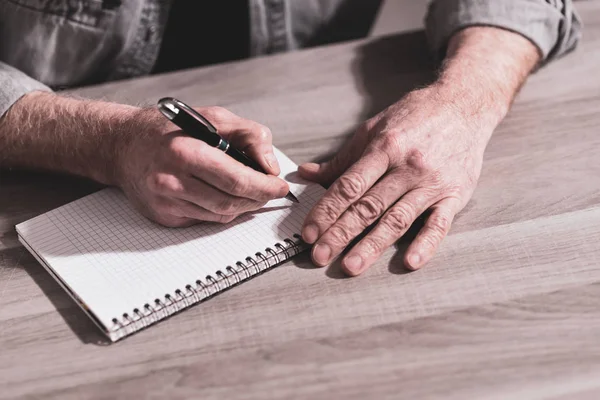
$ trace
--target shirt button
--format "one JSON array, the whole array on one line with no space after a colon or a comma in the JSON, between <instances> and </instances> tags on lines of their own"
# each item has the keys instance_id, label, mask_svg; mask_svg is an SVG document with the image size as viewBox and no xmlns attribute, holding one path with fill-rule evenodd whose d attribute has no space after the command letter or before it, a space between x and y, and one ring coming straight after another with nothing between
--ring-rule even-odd
<instances>
[{"instance_id":1,"label":"shirt button","mask_svg":"<svg viewBox=\"0 0 600 400\"><path fill-rule=\"evenodd\" d=\"M147 42L148 42L155 39L155 36L157 31L157 27L155 25L151 25L147 28L144 40Z\"/></svg>"},{"instance_id":2,"label":"shirt button","mask_svg":"<svg viewBox=\"0 0 600 400\"><path fill-rule=\"evenodd\" d=\"M121 6L121 0L103 0L102 3L102 8L105 9L109 10L113 10Z\"/></svg>"}]
</instances>

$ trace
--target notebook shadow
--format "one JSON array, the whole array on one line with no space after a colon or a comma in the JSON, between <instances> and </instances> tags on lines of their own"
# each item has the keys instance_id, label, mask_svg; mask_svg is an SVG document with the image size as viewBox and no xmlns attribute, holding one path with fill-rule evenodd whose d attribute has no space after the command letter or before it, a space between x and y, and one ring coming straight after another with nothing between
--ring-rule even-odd
<instances>
[{"instance_id":1,"label":"notebook shadow","mask_svg":"<svg viewBox=\"0 0 600 400\"><path fill-rule=\"evenodd\" d=\"M21 247L1 251L2 259L4 264L16 267L24 270L43 293L45 297L49 300L66 324L79 340L84 344L107 345L111 343L100 331L99 329L92 321L77 305L65 291L48 273L26 249Z\"/></svg>"}]
</instances>

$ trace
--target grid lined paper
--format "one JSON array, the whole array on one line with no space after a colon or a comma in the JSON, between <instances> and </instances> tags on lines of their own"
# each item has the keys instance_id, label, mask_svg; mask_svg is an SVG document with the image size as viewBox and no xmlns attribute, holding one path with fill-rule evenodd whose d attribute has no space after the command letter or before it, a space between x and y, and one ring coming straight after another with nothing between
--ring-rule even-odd
<instances>
[{"instance_id":1,"label":"grid lined paper","mask_svg":"<svg viewBox=\"0 0 600 400\"><path fill-rule=\"evenodd\" d=\"M112 320L154 301L169 295L174 297L177 289L184 291L187 285L206 278L246 260L269 247L275 249L275 244L299 234L305 216L325 190L319 185L289 182L292 192L299 198L300 205L283 199L271 201L261 210L241 216L229 224L202 223L188 228L165 228L146 219L131 206L121 191L113 188L105 189L17 225L19 235L87 306L106 328L113 325ZM283 178L296 171L297 166L282 153L275 149L281 168Z\"/></svg>"}]
</instances>

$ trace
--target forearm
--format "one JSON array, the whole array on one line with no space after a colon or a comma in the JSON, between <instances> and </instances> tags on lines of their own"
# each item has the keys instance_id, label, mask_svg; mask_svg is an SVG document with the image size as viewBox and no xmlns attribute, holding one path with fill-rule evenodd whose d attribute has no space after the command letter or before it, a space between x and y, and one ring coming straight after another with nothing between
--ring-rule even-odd
<instances>
[{"instance_id":1,"label":"forearm","mask_svg":"<svg viewBox=\"0 0 600 400\"><path fill-rule=\"evenodd\" d=\"M435 56L442 56L446 51L450 37L462 29L474 26L481 26L501 28L511 32L515 32L529 39L539 49L541 56L540 65L545 64L562 56L575 49L582 33L582 25L574 7L574 0L431 0L426 19L426 30L429 42Z\"/></svg>"},{"instance_id":2,"label":"forearm","mask_svg":"<svg viewBox=\"0 0 600 400\"><path fill-rule=\"evenodd\" d=\"M467 117L481 117L494 126L504 118L515 96L541 58L536 46L521 35L498 28L488 27L470 27L456 33L450 40L446 58L443 63L437 83L441 86L454 104L460 106L460 110L469 110Z\"/></svg>"},{"instance_id":3,"label":"forearm","mask_svg":"<svg viewBox=\"0 0 600 400\"><path fill-rule=\"evenodd\" d=\"M137 108L118 104L74 99L41 92L33 92L23 97L12 106L0 120L0 168L24 168L62 172L84 176L105 184L115 184L115 159L118 154L118 140L128 132L127 125Z\"/></svg>"}]
</instances>

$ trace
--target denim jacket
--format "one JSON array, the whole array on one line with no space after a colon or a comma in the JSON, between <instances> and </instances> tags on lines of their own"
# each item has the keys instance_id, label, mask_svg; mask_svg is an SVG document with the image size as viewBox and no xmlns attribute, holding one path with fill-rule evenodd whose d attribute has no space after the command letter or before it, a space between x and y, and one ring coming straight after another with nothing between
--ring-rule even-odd
<instances>
[{"instance_id":1,"label":"denim jacket","mask_svg":"<svg viewBox=\"0 0 600 400\"><path fill-rule=\"evenodd\" d=\"M0 0L0 116L23 95L34 90L49 90L140 76L150 73L158 54L171 2L184 0ZM581 32L581 25L573 7L572 0L432 0L426 18L426 30L432 50L441 55L451 35L461 28L473 25L496 26L520 33L532 41L540 50L545 62L558 57L575 47ZM344 31L347 27L337 25L370 26L381 1L375 0L248 0L250 13L250 55L255 56L292 50L308 46L319 31L328 26L331 32ZM342 13L353 18L338 18Z\"/></svg>"}]
</instances>

